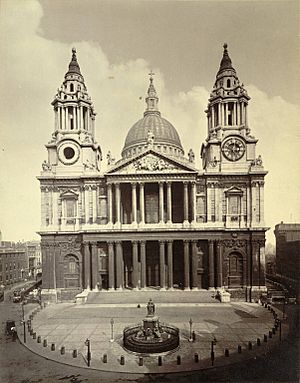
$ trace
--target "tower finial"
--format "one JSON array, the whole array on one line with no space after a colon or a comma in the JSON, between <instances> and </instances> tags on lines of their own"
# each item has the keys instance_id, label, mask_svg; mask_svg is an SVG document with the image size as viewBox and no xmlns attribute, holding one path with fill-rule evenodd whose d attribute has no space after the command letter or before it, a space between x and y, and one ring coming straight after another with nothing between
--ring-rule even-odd
<instances>
[{"instance_id":1,"label":"tower finial","mask_svg":"<svg viewBox=\"0 0 300 383\"><path fill-rule=\"evenodd\" d=\"M228 44L225 42L223 45L224 50L227 50Z\"/></svg>"}]
</instances>

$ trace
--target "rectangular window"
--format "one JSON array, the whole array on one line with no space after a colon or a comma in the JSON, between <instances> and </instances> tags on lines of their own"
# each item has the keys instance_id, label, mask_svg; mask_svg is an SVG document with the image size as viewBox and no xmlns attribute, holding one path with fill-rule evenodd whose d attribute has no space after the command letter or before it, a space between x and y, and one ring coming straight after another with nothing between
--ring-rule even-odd
<instances>
[{"instance_id":1,"label":"rectangular window","mask_svg":"<svg viewBox=\"0 0 300 383\"><path fill-rule=\"evenodd\" d=\"M74 200L66 200L66 216L69 218L75 218L76 216L76 201Z\"/></svg>"},{"instance_id":2,"label":"rectangular window","mask_svg":"<svg viewBox=\"0 0 300 383\"><path fill-rule=\"evenodd\" d=\"M240 198L237 196L230 196L229 201L229 214L239 214L238 208L239 206L238 199Z\"/></svg>"}]
</instances>

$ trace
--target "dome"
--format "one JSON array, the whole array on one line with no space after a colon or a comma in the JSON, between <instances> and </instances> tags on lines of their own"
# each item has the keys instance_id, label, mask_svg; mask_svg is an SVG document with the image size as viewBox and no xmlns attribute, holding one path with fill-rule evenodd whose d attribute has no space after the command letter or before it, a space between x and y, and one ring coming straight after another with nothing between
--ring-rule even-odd
<instances>
[{"instance_id":1,"label":"dome","mask_svg":"<svg viewBox=\"0 0 300 383\"><path fill-rule=\"evenodd\" d=\"M130 157L146 149L150 145L155 149L169 155L178 156L183 156L184 153L178 133L172 124L167 120L161 117L157 107L158 99L153 83L153 79L151 76L150 81L150 85L148 91L148 97L146 98L147 108L144 113L144 117L135 123L128 132L122 152L122 157Z\"/></svg>"}]
</instances>

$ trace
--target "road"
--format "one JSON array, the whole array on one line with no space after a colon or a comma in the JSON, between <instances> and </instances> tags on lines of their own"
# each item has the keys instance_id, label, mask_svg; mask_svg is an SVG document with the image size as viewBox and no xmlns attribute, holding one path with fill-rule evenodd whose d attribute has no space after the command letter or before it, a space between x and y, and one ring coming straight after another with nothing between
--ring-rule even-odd
<instances>
[{"instance_id":1,"label":"road","mask_svg":"<svg viewBox=\"0 0 300 383\"><path fill-rule=\"evenodd\" d=\"M67 383L80 383L82 382L93 383L103 382L108 383L117 383L136 382L140 383L153 382L174 382L178 383L219 382L236 382L240 383L245 382L299 382L299 372L298 368L299 354L299 339L295 334L286 341L281 344L277 351L260 360L252 360L243 365L227 367L225 370L212 371L208 373L203 371L196 375L180 375L175 377L174 375L137 377L137 375L108 373L92 370L78 368L54 362L41 357L27 350L18 340L14 341L9 337L5 335L5 322L8 318L20 321L22 316L22 312L20 304L12 303L8 300L9 291L6 291L4 301L0 303L0 320L2 324L2 330L0 336L1 351L0 354L0 383L52 383L56 382ZM298 306L287 307L287 315L297 318ZM30 308L25 305L25 310Z\"/></svg>"}]
</instances>

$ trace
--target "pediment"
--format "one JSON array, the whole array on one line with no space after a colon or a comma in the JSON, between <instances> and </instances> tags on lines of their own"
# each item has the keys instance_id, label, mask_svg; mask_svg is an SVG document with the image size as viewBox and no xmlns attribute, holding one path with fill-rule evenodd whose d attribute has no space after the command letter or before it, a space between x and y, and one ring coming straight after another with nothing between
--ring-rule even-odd
<instances>
[{"instance_id":1,"label":"pediment","mask_svg":"<svg viewBox=\"0 0 300 383\"><path fill-rule=\"evenodd\" d=\"M175 158L171 158L153 150L148 151L127 160L117 163L113 168L108 170L107 174L138 174L161 173L179 173L196 172L196 169L186 159L186 163Z\"/></svg>"},{"instance_id":2,"label":"pediment","mask_svg":"<svg viewBox=\"0 0 300 383\"><path fill-rule=\"evenodd\" d=\"M238 187L234 186L231 187L225 191L226 194L233 195L241 195L243 194L243 190Z\"/></svg>"},{"instance_id":3,"label":"pediment","mask_svg":"<svg viewBox=\"0 0 300 383\"><path fill-rule=\"evenodd\" d=\"M68 190L66 191L62 193L61 193L60 197L63 199L76 199L78 198L78 194L71 190Z\"/></svg>"}]
</instances>

